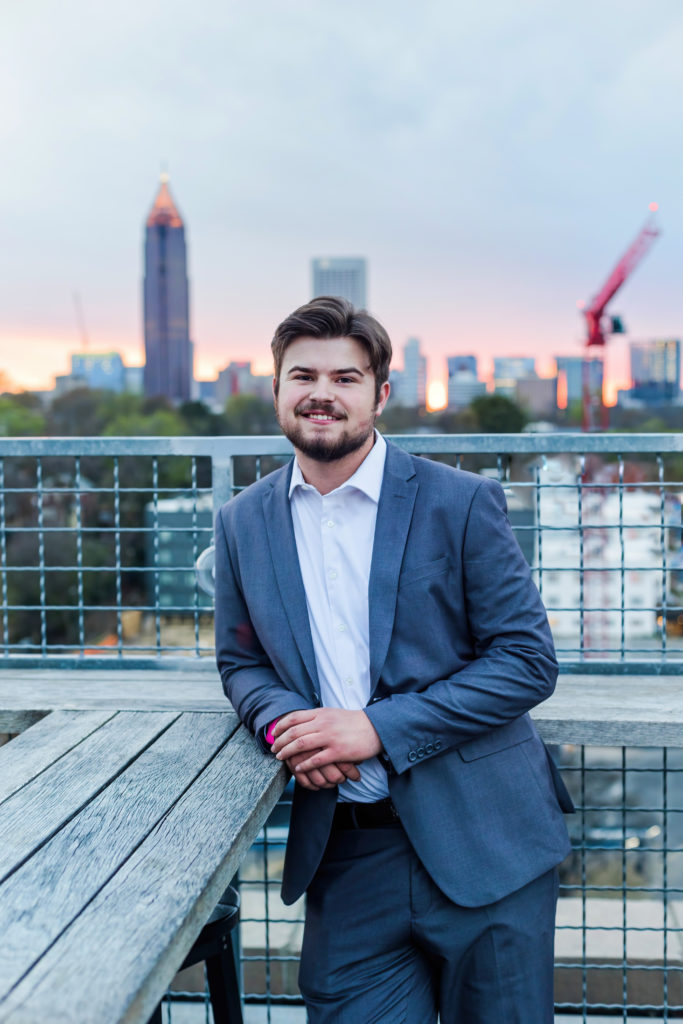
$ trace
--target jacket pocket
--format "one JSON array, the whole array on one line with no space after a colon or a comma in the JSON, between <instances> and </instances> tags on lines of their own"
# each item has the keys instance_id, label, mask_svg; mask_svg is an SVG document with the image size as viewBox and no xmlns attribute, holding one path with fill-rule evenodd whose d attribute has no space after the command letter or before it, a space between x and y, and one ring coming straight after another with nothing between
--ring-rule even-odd
<instances>
[{"instance_id":1,"label":"jacket pocket","mask_svg":"<svg viewBox=\"0 0 683 1024\"><path fill-rule=\"evenodd\" d=\"M503 726L498 727L464 744L457 748L461 758L467 762L496 753L531 739L534 734L530 721L526 715Z\"/></svg>"},{"instance_id":2,"label":"jacket pocket","mask_svg":"<svg viewBox=\"0 0 683 1024\"><path fill-rule=\"evenodd\" d=\"M414 567L405 569L399 576L398 587L399 590L406 586L423 579L442 574L447 571L450 566L450 560L448 556L444 556L436 560Z\"/></svg>"}]
</instances>

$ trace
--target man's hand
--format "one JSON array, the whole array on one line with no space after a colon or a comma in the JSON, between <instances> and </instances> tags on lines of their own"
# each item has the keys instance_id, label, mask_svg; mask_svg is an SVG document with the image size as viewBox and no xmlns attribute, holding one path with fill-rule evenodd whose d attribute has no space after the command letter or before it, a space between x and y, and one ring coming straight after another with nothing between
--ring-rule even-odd
<instances>
[{"instance_id":1,"label":"man's hand","mask_svg":"<svg viewBox=\"0 0 683 1024\"><path fill-rule=\"evenodd\" d=\"M318 769L313 769L309 772L297 771L297 766L309 757L309 753L303 753L287 759L286 763L289 769L295 777L297 783L306 789L315 790L326 788L331 788L342 783L348 779L358 781L361 777L358 768L350 762L327 765Z\"/></svg>"},{"instance_id":2,"label":"man's hand","mask_svg":"<svg viewBox=\"0 0 683 1024\"><path fill-rule=\"evenodd\" d=\"M347 762L357 764L381 752L382 745L378 735L364 711L333 708L320 708L292 712L280 718L274 730L275 739L271 749L278 759L288 761L297 757L293 770L296 778L315 769ZM301 760L297 758L302 754L308 755Z\"/></svg>"}]
</instances>

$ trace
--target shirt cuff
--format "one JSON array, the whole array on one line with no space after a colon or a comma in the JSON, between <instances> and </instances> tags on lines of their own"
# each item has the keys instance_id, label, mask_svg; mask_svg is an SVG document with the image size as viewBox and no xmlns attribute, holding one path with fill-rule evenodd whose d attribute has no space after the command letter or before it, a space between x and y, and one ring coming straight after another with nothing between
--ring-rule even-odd
<instances>
[{"instance_id":1,"label":"shirt cuff","mask_svg":"<svg viewBox=\"0 0 683 1024\"><path fill-rule=\"evenodd\" d=\"M279 716L269 723L265 734L265 738L266 742L271 746L275 738L274 733L274 729L281 716Z\"/></svg>"}]
</instances>

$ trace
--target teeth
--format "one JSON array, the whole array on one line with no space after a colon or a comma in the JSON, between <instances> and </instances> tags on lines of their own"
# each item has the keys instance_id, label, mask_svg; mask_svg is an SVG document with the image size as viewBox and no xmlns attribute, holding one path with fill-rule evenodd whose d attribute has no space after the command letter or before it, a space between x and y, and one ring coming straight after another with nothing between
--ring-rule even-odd
<instances>
[{"instance_id":1,"label":"teeth","mask_svg":"<svg viewBox=\"0 0 683 1024\"><path fill-rule=\"evenodd\" d=\"M336 417L329 416L321 414L308 414L307 418L318 421L323 422L335 422Z\"/></svg>"}]
</instances>

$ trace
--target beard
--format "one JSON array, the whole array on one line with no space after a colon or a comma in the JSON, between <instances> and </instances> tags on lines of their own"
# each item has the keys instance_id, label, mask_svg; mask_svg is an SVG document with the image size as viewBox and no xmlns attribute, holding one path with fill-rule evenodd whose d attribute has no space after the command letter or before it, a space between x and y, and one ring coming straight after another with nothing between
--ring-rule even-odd
<instances>
[{"instance_id":1,"label":"beard","mask_svg":"<svg viewBox=\"0 0 683 1024\"><path fill-rule=\"evenodd\" d=\"M374 422L365 424L352 433L348 430L343 430L341 434L335 438L315 437L306 436L304 425L301 421L301 413L307 409L303 406L295 410L295 419L293 424L283 423L276 404L276 415L282 432L292 445L304 455L318 462L329 463L339 460L359 450L374 433ZM321 405L316 405L315 409L320 409Z\"/></svg>"}]
</instances>

